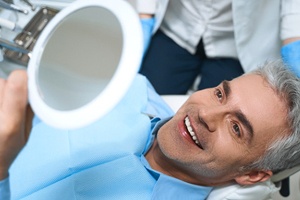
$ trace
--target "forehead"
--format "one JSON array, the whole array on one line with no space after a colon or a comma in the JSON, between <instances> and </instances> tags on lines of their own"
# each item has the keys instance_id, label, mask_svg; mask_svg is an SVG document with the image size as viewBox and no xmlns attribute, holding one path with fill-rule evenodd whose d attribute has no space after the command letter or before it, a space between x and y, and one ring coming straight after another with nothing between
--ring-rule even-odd
<instances>
[{"instance_id":1,"label":"forehead","mask_svg":"<svg viewBox=\"0 0 300 200\"><path fill-rule=\"evenodd\" d=\"M283 99L280 98L270 86L262 77L258 75L250 74L237 78L230 82L230 86L232 94L231 102L233 106L238 106L241 111L245 114L253 126L255 137L258 138L265 137L266 139L270 139L275 137L279 134L283 134L283 130L287 128L286 118L287 116L287 107Z\"/></svg>"}]
</instances>

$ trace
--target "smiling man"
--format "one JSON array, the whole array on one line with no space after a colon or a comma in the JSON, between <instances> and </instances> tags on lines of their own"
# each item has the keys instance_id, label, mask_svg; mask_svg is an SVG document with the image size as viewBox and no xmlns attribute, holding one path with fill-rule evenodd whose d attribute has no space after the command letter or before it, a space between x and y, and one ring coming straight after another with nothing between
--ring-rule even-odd
<instances>
[{"instance_id":1,"label":"smiling man","mask_svg":"<svg viewBox=\"0 0 300 200\"><path fill-rule=\"evenodd\" d=\"M266 180L272 175L271 169L257 169L249 171L242 170L244 166L248 166L265 153L266 149L279 138L288 135L289 125L286 117L288 109L284 99L279 97L275 91L269 85L261 75L251 74L249 75L240 77L229 82L225 81L217 87L200 91L193 94L179 110L173 118L158 131L157 138L152 147L146 156L152 167L169 175L194 184L213 186L225 184L234 180L240 184L247 185Z\"/></svg>"},{"instance_id":2,"label":"smiling man","mask_svg":"<svg viewBox=\"0 0 300 200\"><path fill-rule=\"evenodd\" d=\"M149 83L141 77L136 80L122 103L98 122L88 127L73 131L57 130L35 120L27 145L23 148L27 137L24 128L27 98L26 72L16 71L5 81L1 80L1 115L2 125L0 131L0 181L0 195L2 199L9 198L9 180L11 185L12 199L26 198L31 199L91 199L95 198L108 199L205 199L213 187L233 183L244 185L250 185L268 180L273 174L300 164L299 130L300 126L300 80L278 62L272 62L257 70L230 81L224 81L217 87L196 92L187 100L173 117L168 117L170 111L153 91L145 86Z\"/></svg>"}]
</instances>

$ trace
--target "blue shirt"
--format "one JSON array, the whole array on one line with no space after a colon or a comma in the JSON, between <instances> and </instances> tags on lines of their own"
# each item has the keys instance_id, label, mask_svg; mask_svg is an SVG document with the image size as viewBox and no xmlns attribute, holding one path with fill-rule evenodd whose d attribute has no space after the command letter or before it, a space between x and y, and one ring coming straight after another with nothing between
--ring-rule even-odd
<instances>
[{"instance_id":1,"label":"blue shirt","mask_svg":"<svg viewBox=\"0 0 300 200\"><path fill-rule=\"evenodd\" d=\"M204 199L212 188L192 185L152 170L144 156L152 144L161 118L169 118L173 113L153 90L145 78L138 75L125 97L112 111L97 122L81 129L69 131L56 129L36 120L29 140L27 144L17 157L10 169L10 187L12 199L78 199L110 199L164 199L168 198L177 199L187 198L192 199ZM5 180L0 188L7 191L8 180ZM151 121L149 116L154 117Z\"/></svg>"}]
</instances>

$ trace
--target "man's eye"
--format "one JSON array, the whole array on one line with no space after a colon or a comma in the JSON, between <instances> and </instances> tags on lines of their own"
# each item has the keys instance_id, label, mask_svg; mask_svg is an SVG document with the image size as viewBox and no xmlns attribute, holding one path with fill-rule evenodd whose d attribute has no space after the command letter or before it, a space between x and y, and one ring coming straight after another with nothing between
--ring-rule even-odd
<instances>
[{"instance_id":1,"label":"man's eye","mask_svg":"<svg viewBox=\"0 0 300 200\"><path fill-rule=\"evenodd\" d=\"M235 123L233 125L233 130L235 134L239 137L241 136L241 131L239 126Z\"/></svg>"},{"instance_id":2,"label":"man's eye","mask_svg":"<svg viewBox=\"0 0 300 200\"><path fill-rule=\"evenodd\" d=\"M218 89L216 89L215 92L215 94L219 101L222 101L223 97L223 96L222 92Z\"/></svg>"}]
</instances>

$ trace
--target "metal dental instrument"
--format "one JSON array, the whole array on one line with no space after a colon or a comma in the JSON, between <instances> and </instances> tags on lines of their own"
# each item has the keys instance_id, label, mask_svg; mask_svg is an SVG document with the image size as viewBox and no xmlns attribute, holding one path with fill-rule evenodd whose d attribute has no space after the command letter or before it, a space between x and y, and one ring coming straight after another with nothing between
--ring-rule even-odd
<instances>
[{"instance_id":1,"label":"metal dental instrument","mask_svg":"<svg viewBox=\"0 0 300 200\"><path fill-rule=\"evenodd\" d=\"M20 0L23 2L28 5L31 9L33 11L35 11L36 7L28 0Z\"/></svg>"},{"instance_id":2,"label":"metal dental instrument","mask_svg":"<svg viewBox=\"0 0 300 200\"><path fill-rule=\"evenodd\" d=\"M28 10L24 9L21 8L13 4L10 4L4 1L5 0L0 0L0 7L4 8L5 9L16 11L24 14L28 14L29 13Z\"/></svg>"},{"instance_id":3,"label":"metal dental instrument","mask_svg":"<svg viewBox=\"0 0 300 200\"><path fill-rule=\"evenodd\" d=\"M38 34L40 34L40 33L44 28L47 24L48 23L48 19L44 19L38 27L35 33L32 34L29 38L24 45L24 49L25 48L27 49L34 41L35 43L35 39Z\"/></svg>"},{"instance_id":4,"label":"metal dental instrument","mask_svg":"<svg viewBox=\"0 0 300 200\"><path fill-rule=\"evenodd\" d=\"M2 38L0 38L0 46L5 48L8 49L21 53L28 54L32 51L26 49L21 46L18 45L14 43L9 41Z\"/></svg>"}]
</instances>

